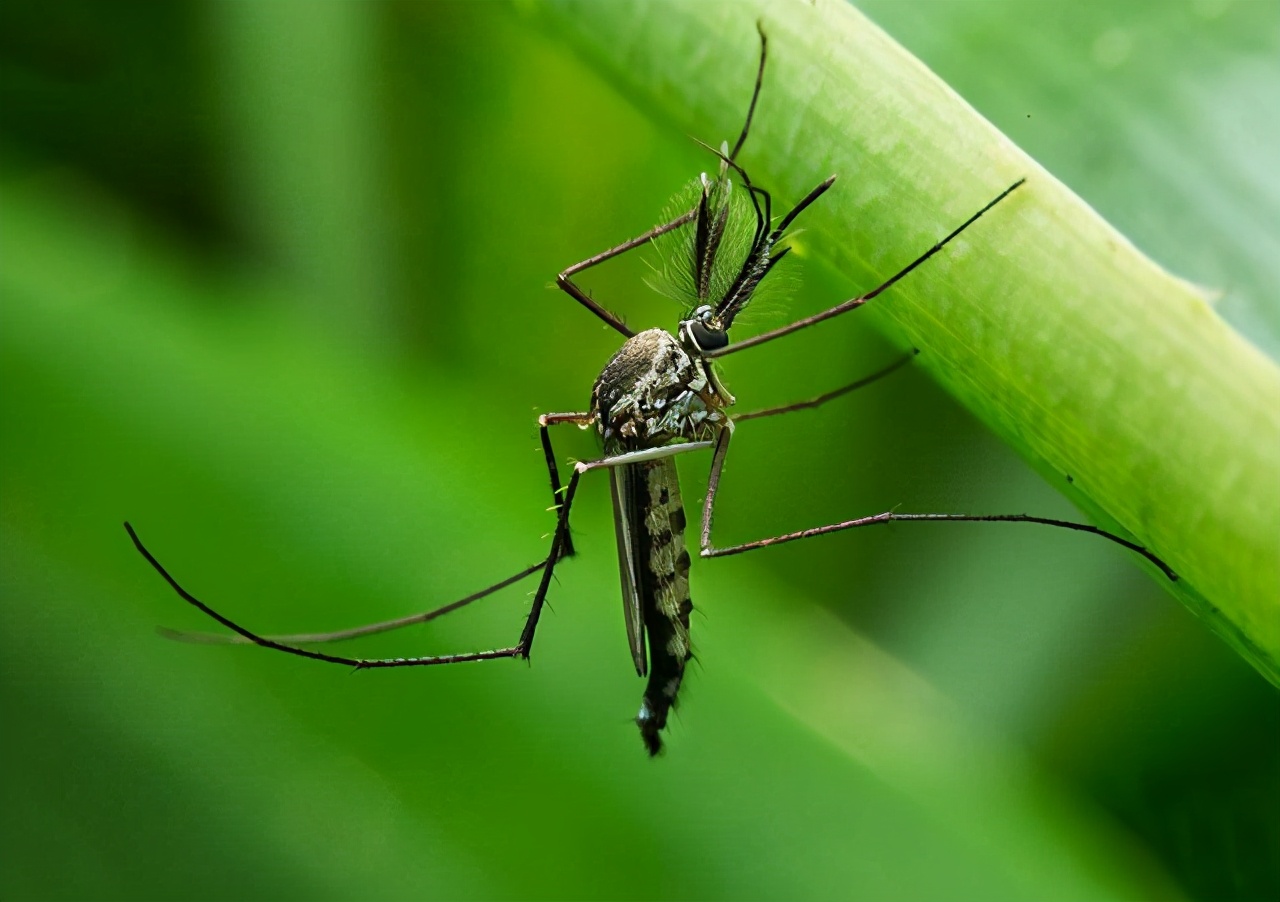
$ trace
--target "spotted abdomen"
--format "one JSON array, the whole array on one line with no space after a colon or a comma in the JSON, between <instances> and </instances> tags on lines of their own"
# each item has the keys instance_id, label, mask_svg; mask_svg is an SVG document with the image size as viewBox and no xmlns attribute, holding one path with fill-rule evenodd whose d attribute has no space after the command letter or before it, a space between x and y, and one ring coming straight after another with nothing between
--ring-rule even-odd
<instances>
[{"instance_id":1,"label":"spotted abdomen","mask_svg":"<svg viewBox=\"0 0 1280 902\"><path fill-rule=\"evenodd\" d=\"M640 710L636 720L650 755L656 755L661 749L660 731L665 727L669 711L675 704L690 653L689 618L692 607L689 589L689 558L684 539L686 522L674 460L665 459L637 465L642 471L642 478L633 480L636 512L642 512L642 525L636 546L640 595L649 652L649 678Z\"/></svg>"}]
</instances>

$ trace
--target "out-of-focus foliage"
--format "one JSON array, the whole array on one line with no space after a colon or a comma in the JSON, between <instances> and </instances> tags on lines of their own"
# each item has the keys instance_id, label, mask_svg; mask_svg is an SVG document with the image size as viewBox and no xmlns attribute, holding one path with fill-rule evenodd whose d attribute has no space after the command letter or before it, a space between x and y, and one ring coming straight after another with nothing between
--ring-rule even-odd
<instances>
[{"instance_id":1,"label":"out-of-focus foliage","mask_svg":"<svg viewBox=\"0 0 1280 902\"><path fill-rule=\"evenodd\" d=\"M624 648L606 491L585 484L576 520L581 556L564 567L530 667L512 663L356 675L255 649L200 648L161 642L152 625L206 628L133 553L118 522L127 516L189 589L264 631L338 627L409 612L463 595L538 559L551 523L533 416L580 406L616 338L548 285L556 270L644 229L705 160L691 143L626 104L555 40L500 5L455 3L82 3L0 6L0 364L3 368L0 891L6 898L838 898L1265 897L1277 894L1280 705L1274 691L1114 550L1082 538L1006 528L918 527L844 535L695 567L697 666L663 760L646 761L630 720L641 692ZM1273 147L1280 47L1274 4L867 4L868 12L1140 244L1190 278L1226 289L1224 312L1273 354L1280 261L1268 223L1278 218ZM743 425L717 523L729 541L893 507L1070 513L1062 501L917 373L907 372L820 414ZM799 349L779 348L725 368L745 408L812 395L882 365L894 352L851 321ZM360 644L362 655L432 653L507 643L518 633L527 598L515 589L464 614ZM637 325L672 324L675 306L643 287L644 264L625 259L587 279L596 296ZM807 271L800 305L812 310L850 290ZM593 454L588 435L563 435L562 456ZM700 497L702 461L688 461L686 496Z\"/></svg>"}]
</instances>

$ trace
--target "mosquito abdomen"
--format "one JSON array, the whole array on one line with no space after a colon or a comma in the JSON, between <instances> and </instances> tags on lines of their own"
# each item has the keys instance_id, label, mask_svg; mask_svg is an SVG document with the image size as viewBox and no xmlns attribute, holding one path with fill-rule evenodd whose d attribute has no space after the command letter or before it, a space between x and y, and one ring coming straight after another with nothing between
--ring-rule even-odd
<instances>
[{"instance_id":1,"label":"mosquito abdomen","mask_svg":"<svg viewBox=\"0 0 1280 902\"><path fill-rule=\"evenodd\" d=\"M690 653L689 618L692 608L689 589L690 558L683 539L686 522L675 463L668 458L643 464L644 478L637 487L643 495L644 527L640 541L640 562L643 569L641 593L644 600L644 618L649 650L649 679L636 721L650 754L657 755L662 747L660 732L666 725L669 711L675 704Z\"/></svg>"}]
</instances>

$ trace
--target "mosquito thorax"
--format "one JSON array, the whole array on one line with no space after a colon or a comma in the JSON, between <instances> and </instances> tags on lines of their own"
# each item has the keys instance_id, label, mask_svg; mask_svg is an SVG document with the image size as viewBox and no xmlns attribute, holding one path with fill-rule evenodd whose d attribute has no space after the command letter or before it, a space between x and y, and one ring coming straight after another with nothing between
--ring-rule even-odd
<instances>
[{"instance_id":1,"label":"mosquito thorax","mask_svg":"<svg viewBox=\"0 0 1280 902\"><path fill-rule=\"evenodd\" d=\"M632 336L607 364L595 383L592 393L592 410L606 449L632 449L652 447L676 440L698 441L713 437L729 420L722 409L734 402L711 372L711 364L696 352L690 353L676 337L661 329L650 329Z\"/></svg>"}]
</instances>

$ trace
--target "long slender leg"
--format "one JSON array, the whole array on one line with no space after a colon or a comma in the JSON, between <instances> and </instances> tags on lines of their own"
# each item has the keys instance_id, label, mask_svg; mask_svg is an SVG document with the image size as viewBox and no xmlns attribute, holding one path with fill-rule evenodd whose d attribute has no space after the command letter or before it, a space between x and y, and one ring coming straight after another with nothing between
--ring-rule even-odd
<instances>
[{"instance_id":1,"label":"long slender leg","mask_svg":"<svg viewBox=\"0 0 1280 902\"><path fill-rule=\"evenodd\" d=\"M575 274L644 244L691 221L697 214L697 207L671 221L653 228L643 234L585 260L566 269L557 276L556 285L621 334L628 338L634 336L635 332L628 327L615 315L601 306L580 289L572 279Z\"/></svg>"},{"instance_id":2,"label":"long slender leg","mask_svg":"<svg viewBox=\"0 0 1280 902\"><path fill-rule=\"evenodd\" d=\"M560 425L568 423L580 426L590 426L594 421L594 416L589 413L550 413L539 416L540 437L551 485L553 505L559 506L561 498L561 487L558 466L550 438L549 430L551 426ZM573 556L575 552L570 533L566 535L563 550L563 556Z\"/></svg>"},{"instance_id":3,"label":"long slender leg","mask_svg":"<svg viewBox=\"0 0 1280 902\"><path fill-rule=\"evenodd\" d=\"M593 461L577 462L574 466L575 472L584 473L597 469L618 467L627 465L668 458L695 451L709 449L715 446L715 441L700 441L684 442L626 453Z\"/></svg>"},{"instance_id":4,"label":"long slender leg","mask_svg":"<svg viewBox=\"0 0 1280 902\"><path fill-rule=\"evenodd\" d=\"M560 510L548 557L541 563L476 595L481 597L541 568L542 577L524 628L517 644L506 648L452 655L380 659L360 659L317 652L286 642L258 635L221 614L185 590L144 545L130 524L125 522L125 528L137 549L148 562L169 584L179 596L247 641L274 650L314 660L364 669L439 665L513 657L528 657L537 623L548 591L555 564L560 558L571 506L582 471L576 468L569 481ZM447 611L438 608L436 616ZM455 602L451 609L461 605Z\"/></svg>"},{"instance_id":5,"label":"long slender leg","mask_svg":"<svg viewBox=\"0 0 1280 902\"><path fill-rule=\"evenodd\" d=\"M1019 179L932 247L886 281L869 292L846 301L827 310L765 333L730 344L725 347L704 352L704 356L710 358L720 357L768 342L857 308L868 302L895 284L939 251L984 214L1024 183L1026 179Z\"/></svg>"},{"instance_id":6,"label":"long slender leg","mask_svg":"<svg viewBox=\"0 0 1280 902\"><path fill-rule=\"evenodd\" d=\"M627 338L636 334L616 316L593 300L574 282L572 277L582 271L648 242L693 220L699 214L696 206L688 212L670 222L656 227L643 234L566 269L557 276L556 285L563 290L611 327ZM751 100L742 130L732 150L726 160L741 173L741 169L733 162L747 139L761 89L767 57L767 38L759 22L756 23L761 42L760 58ZM753 190L752 199L755 203L755 194Z\"/></svg>"},{"instance_id":7,"label":"long slender leg","mask_svg":"<svg viewBox=\"0 0 1280 902\"><path fill-rule=\"evenodd\" d=\"M137 550L181 598L248 642L289 654L314 660L364 669L438 665L513 657L528 658L537 624L549 590L555 564L562 556L572 503L581 476L590 470L657 459L711 447L713 442L694 442L620 455L616 457L576 464L565 489L550 550L545 560L474 595L424 614L332 634L320 634L319 641L328 641L392 629L414 622L429 620L483 597L541 569L542 576L519 641L514 646L484 651L449 655L408 658L364 659L333 655L301 648L289 641L256 634L220 613L185 590L144 545L131 525L126 522L124 526Z\"/></svg>"},{"instance_id":8,"label":"long slender leg","mask_svg":"<svg viewBox=\"0 0 1280 902\"><path fill-rule=\"evenodd\" d=\"M271 641L286 644L315 644L344 641L399 629L430 621L459 609L520 581L546 566L544 559L495 584L461 599L431 610L385 621L342 630L327 632L265 636ZM241 645L256 643L240 634L221 634L196 631L182 631L158 626L157 632L166 639L196 644Z\"/></svg>"},{"instance_id":9,"label":"long slender leg","mask_svg":"<svg viewBox=\"0 0 1280 902\"><path fill-rule=\"evenodd\" d=\"M382 667L416 666L457 663L519 656L521 652L520 646L493 650L444 656L416 658L380 659L361 659L328 654L298 647L288 642L258 635L221 614L185 590L146 548L131 525L126 522L124 526L138 551L180 597L248 642L285 653L328 663L345 665L359 669ZM479 593L476 597L482 597L517 579L510 578ZM517 576L523 576L543 568L544 573L553 569L544 561ZM438 608L432 615L448 612ZM452 609L460 604L445 607Z\"/></svg>"},{"instance_id":10,"label":"long slender leg","mask_svg":"<svg viewBox=\"0 0 1280 902\"><path fill-rule=\"evenodd\" d=\"M767 37L760 22L757 20L757 31L761 40L760 57L754 87L746 118L740 134L729 156L730 160L734 160L747 139L761 90L763 77L767 59Z\"/></svg>"},{"instance_id":11,"label":"long slender leg","mask_svg":"<svg viewBox=\"0 0 1280 902\"><path fill-rule=\"evenodd\" d=\"M271 641L286 644L315 644L343 641L395 630L430 621L470 604L531 575L545 566L545 560L532 565L502 581L464 598L432 610L390 620L337 631L267 636ZM569 423L584 426L594 421L590 413L550 413L540 417L539 422L543 448L551 481L553 504L558 507L561 500L561 488L555 456L550 442L549 427ZM196 644L256 644L251 640L239 634L222 634L199 631L186 631L159 627L156 632L168 639ZM570 534L566 534L561 557L573 556L574 552Z\"/></svg>"},{"instance_id":12,"label":"long slender leg","mask_svg":"<svg viewBox=\"0 0 1280 902\"><path fill-rule=\"evenodd\" d=\"M692 442L624 454L589 462L579 462L575 465L564 494L551 551L548 557L549 566L544 567L541 580L519 641L516 648L520 657L529 658L535 632L550 584L554 565L562 552L563 542L568 533L569 512L580 477L591 470L625 465L672 456L711 447L712 442Z\"/></svg>"},{"instance_id":13,"label":"long slender leg","mask_svg":"<svg viewBox=\"0 0 1280 902\"><path fill-rule=\"evenodd\" d=\"M1120 545L1143 556L1162 571L1167 578L1176 582L1178 576L1164 561L1144 547L1092 525L1022 514L992 515L941 514L935 513L903 514L892 511L807 529L718 549L712 545L711 534L715 500L732 430L726 429L721 432L716 444L703 511L699 554L704 558L723 557L798 540L840 531L890 522L1018 522L1039 524L1094 534Z\"/></svg>"},{"instance_id":14,"label":"long slender leg","mask_svg":"<svg viewBox=\"0 0 1280 902\"><path fill-rule=\"evenodd\" d=\"M790 404L735 415L733 419L735 423L779 415L806 409L813 409L855 390L871 384L893 373L910 362L919 351L914 348L911 354L905 355L898 360L876 372L836 389L810 399Z\"/></svg>"},{"instance_id":15,"label":"long slender leg","mask_svg":"<svg viewBox=\"0 0 1280 902\"><path fill-rule=\"evenodd\" d=\"M912 353L867 376L854 381L844 386L807 400L735 415L733 419L734 424L753 419L760 419L818 407L855 390L871 384L891 374L909 363L920 352L913 348ZM702 556L717 556L715 553L708 555L706 549L712 548L710 539L711 523L714 512L714 500L718 491L721 473L732 429L725 429L718 437L712 463L707 495L704 501L701 540Z\"/></svg>"}]
</instances>

